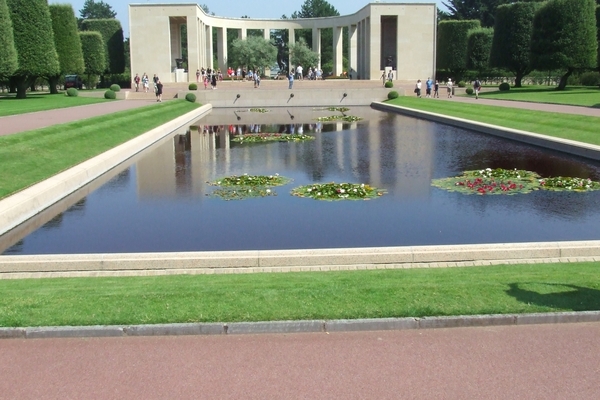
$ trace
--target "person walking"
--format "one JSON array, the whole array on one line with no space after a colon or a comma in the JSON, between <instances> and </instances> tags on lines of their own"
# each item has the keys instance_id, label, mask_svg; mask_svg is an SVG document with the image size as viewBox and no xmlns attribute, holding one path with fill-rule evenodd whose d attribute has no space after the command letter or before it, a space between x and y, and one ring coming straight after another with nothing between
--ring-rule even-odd
<instances>
[{"instance_id":1,"label":"person walking","mask_svg":"<svg viewBox=\"0 0 600 400\"><path fill-rule=\"evenodd\" d=\"M213 71L212 75L211 76L211 82L212 90L215 90L217 87L217 76L216 72Z\"/></svg>"},{"instance_id":2,"label":"person walking","mask_svg":"<svg viewBox=\"0 0 600 400\"><path fill-rule=\"evenodd\" d=\"M198 84L200 81L201 72L198 68L196 72L196 78Z\"/></svg>"},{"instance_id":3,"label":"person walking","mask_svg":"<svg viewBox=\"0 0 600 400\"><path fill-rule=\"evenodd\" d=\"M296 69L297 77L299 80L303 79L303 69L301 65L298 65Z\"/></svg>"},{"instance_id":4,"label":"person walking","mask_svg":"<svg viewBox=\"0 0 600 400\"><path fill-rule=\"evenodd\" d=\"M157 102L162 102L163 86L162 82L157 77L156 84L156 92Z\"/></svg>"},{"instance_id":5,"label":"person walking","mask_svg":"<svg viewBox=\"0 0 600 400\"><path fill-rule=\"evenodd\" d=\"M142 81L144 88L145 93L147 93L149 90L149 79L147 74L145 72L142 77Z\"/></svg>"},{"instance_id":6,"label":"person walking","mask_svg":"<svg viewBox=\"0 0 600 400\"><path fill-rule=\"evenodd\" d=\"M137 73L136 74L134 79L135 87L135 91L137 92L139 91L139 87L141 79Z\"/></svg>"},{"instance_id":7,"label":"person walking","mask_svg":"<svg viewBox=\"0 0 600 400\"><path fill-rule=\"evenodd\" d=\"M448 98L452 98L453 83L451 79L452 78L448 78L447 85L447 90Z\"/></svg>"},{"instance_id":8,"label":"person walking","mask_svg":"<svg viewBox=\"0 0 600 400\"><path fill-rule=\"evenodd\" d=\"M433 84L432 80L428 77L427 81L426 82L426 96L427 98L431 98L431 93Z\"/></svg>"},{"instance_id":9,"label":"person walking","mask_svg":"<svg viewBox=\"0 0 600 400\"><path fill-rule=\"evenodd\" d=\"M434 90L433 97L438 98L439 98L439 82L440 81L436 80L434 86Z\"/></svg>"},{"instance_id":10,"label":"person walking","mask_svg":"<svg viewBox=\"0 0 600 400\"><path fill-rule=\"evenodd\" d=\"M294 81L294 75L293 71L290 71L288 77L289 84L288 88L291 89L292 89Z\"/></svg>"},{"instance_id":11,"label":"person walking","mask_svg":"<svg viewBox=\"0 0 600 400\"><path fill-rule=\"evenodd\" d=\"M415 92L418 98L421 98L421 86L422 88L421 80L419 79L416 84L415 88Z\"/></svg>"},{"instance_id":12,"label":"person walking","mask_svg":"<svg viewBox=\"0 0 600 400\"><path fill-rule=\"evenodd\" d=\"M481 87L481 83L479 79L477 77L474 83L475 98L478 99L479 94Z\"/></svg>"}]
</instances>

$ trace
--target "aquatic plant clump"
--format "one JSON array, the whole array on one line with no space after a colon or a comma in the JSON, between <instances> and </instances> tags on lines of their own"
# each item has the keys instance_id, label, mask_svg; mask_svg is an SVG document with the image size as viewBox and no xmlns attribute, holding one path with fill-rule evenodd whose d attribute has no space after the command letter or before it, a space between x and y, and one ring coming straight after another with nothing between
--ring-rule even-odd
<instances>
[{"instance_id":1,"label":"aquatic plant clump","mask_svg":"<svg viewBox=\"0 0 600 400\"><path fill-rule=\"evenodd\" d=\"M454 191L469 194L477 194L481 195L490 194L508 194L527 193L539 189L538 179L539 175L534 172L522 170L493 169L487 168L482 170L465 171L462 175L458 176L433 180L432 185L436 187L450 191Z\"/></svg>"},{"instance_id":2,"label":"aquatic plant clump","mask_svg":"<svg viewBox=\"0 0 600 400\"><path fill-rule=\"evenodd\" d=\"M272 175L251 175L245 174L239 176L235 175L219 179L213 182L208 182L211 186L232 187L240 187L244 186L251 187L271 187L284 185L292 181L290 178L284 177L278 174Z\"/></svg>"},{"instance_id":3,"label":"aquatic plant clump","mask_svg":"<svg viewBox=\"0 0 600 400\"><path fill-rule=\"evenodd\" d=\"M252 112L261 113L265 113L269 112L269 110L264 108L250 108L249 111Z\"/></svg>"},{"instance_id":4,"label":"aquatic plant clump","mask_svg":"<svg viewBox=\"0 0 600 400\"><path fill-rule=\"evenodd\" d=\"M546 178L539 179L539 184L542 189L556 191L573 191L582 192L587 191L600 190L600 182L593 181L588 178L554 177Z\"/></svg>"},{"instance_id":5,"label":"aquatic plant clump","mask_svg":"<svg viewBox=\"0 0 600 400\"><path fill-rule=\"evenodd\" d=\"M277 196L277 193L273 190L267 187L248 187L243 186L239 187L225 187L219 188L215 190L206 196L218 197L225 200L242 200L251 198L255 198L273 196Z\"/></svg>"},{"instance_id":6,"label":"aquatic plant clump","mask_svg":"<svg viewBox=\"0 0 600 400\"><path fill-rule=\"evenodd\" d=\"M305 185L295 188L291 191L292 196L305 197L321 200L335 201L338 200L367 200L381 196L386 193L385 190L375 188L365 184L343 183L335 183L330 183Z\"/></svg>"},{"instance_id":7,"label":"aquatic plant clump","mask_svg":"<svg viewBox=\"0 0 600 400\"><path fill-rule=\"evenodd\" d=\"M564 177L558 177L542 178L535 172L515 169L511 170L498 168L496 169L487 168L482 170L465 171L461 176L438 179L432 181L433 186L450 191L454 191L469 194L507 194L528 193L535 190L569 191L582 192L600 190L600 182L592 181L591 179Z\"/></svg>"},{"instance_id":8,"label":"aquatic plant clump","mask_svg":"<svg viewBox=\"0 0 600 400\"><path fill-rule=\"evenodd\" d=\"M345 107L337 107L331 106L333 107L316 108L312 110L318 111L322 111L320 110L326 111L339 112L343 113L350 110L349 108Z\"/></svg>"},{"instance_id":9,"label":"aquatic plant clump","mask_svg":"<svg viewBox=\"0 0 600 400\"><path fill-rule=\"evenodd\" d=\"M288 141L297 142L314 140L315 138L312 136L301 134L292 134L270 133L262 133L258 134L246 134L234 136L231 140L232 142L243 143L260 143L278 141Z\"/></svg>"},{"instance_id":10,"label":"aquatic plant clump","mask_svg":"<svg viewBox=\"0 0 600 400\"><path fill-rule=\"evenodd\" d=\"M337 121L350 122L354 122L362 120L362 118L360 117L348 115L331 115L333 116L321 117L316 118L317 121L324 122L332 122Z\"/></svg>"}]
</instances>

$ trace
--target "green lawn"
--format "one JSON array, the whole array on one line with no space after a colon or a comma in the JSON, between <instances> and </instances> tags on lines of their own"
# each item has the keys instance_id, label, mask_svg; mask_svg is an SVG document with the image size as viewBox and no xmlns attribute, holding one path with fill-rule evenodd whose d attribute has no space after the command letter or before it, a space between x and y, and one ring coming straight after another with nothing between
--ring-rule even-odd
<instances>
[{"instance_id":1,"label":"green lawn","mask_svg":"<svg viewBox=\"0 0 600 400\"><path fill-rule=\"evenodd\" d=\"M461 268L266 274L212 275L191 275L147 277L0 280L0 327L39 326L179 323L190 322L214 322L407 317L600 310L600 265L596 263L573 263L569 264L488 266Z\"/></svg>"},{"instance_id":2,"label":"green lawn","mask_svg":"<svg viewBox=\"0 0 600 400\"><path fill-rule=\"evenodd\" d=\"M67 97L64 93L53 95L46 93L28 93L26 99L16 99L14 95L0 95L0 117L54 109L65 108L102 102L111 101L103 98L77 96L79 97Z\"/></svg>"},{"instance_id":3,"label":"green lawn","mask_svg":"<svg viewBox=\"0 0 600 400\"><path fill-rule=\"evenodd\" d=\"M111 114L110 118L102 116L7 136L0 137L0 194L1 198L48 178L53 175L110 149L192 110L200 105L181 100L176 100Z\"/></svg>"},{"instance_id":4,"label":"green lawn","mask_svg":"<svg viewBox=\"0 0 600 400\"><path fill-rule=\"evenodd\" d=\"M596 117L535 111L515 108L488 106L480 104L448 101L439 101L428 99L421 99L410 96L406 96L387 101L387 103L476 121L567 139L600 145L600 118Z\"/></svg>"},{"instance_id":5,"label":"green lawn","mask_svg":"<svg viewBox=\"0 0 600 400\"><path fill-rule=\"evenodd\" d=\"M594 87L568 87L562 91L555 90L555 87L541 86L525 86L521 88L511 87L510 91L500 92L499 90L491 91L482 91L479 95L483 98L506 100L534 102L571 105L600 108L600 88Z\"/></svg>"}]
</instances>

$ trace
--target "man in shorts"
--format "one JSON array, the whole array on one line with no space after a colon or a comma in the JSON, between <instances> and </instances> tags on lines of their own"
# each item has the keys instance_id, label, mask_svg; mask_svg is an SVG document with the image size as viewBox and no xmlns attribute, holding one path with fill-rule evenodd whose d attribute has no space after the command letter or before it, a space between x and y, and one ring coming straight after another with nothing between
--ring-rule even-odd
<instances>
[{"instance_id":1,"label":"man in shorts","mask_svg":"<svg viewBox=\"0 0 600 400\"><path fill-rule=\"evenodd\" d=\"M448 98L452 98L453 83L451 79L452 78L448 78L447 85L447 90Z\"/></svg>"}]
</instances>

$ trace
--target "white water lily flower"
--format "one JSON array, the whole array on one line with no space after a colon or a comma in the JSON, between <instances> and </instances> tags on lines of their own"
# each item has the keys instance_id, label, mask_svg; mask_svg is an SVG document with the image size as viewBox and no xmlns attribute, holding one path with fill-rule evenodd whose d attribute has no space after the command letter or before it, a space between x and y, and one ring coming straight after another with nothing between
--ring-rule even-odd
<instances>
[{"instance_id":1,"label":"white water lily flower","mask_svg":"<svg viewBox=\"0 0 600 400\"><path fill-rule=\"evenodd\" d=\"M266 193L271 193L271 190L270 189L266 189Z\"/></svg>"}]
</instances>

